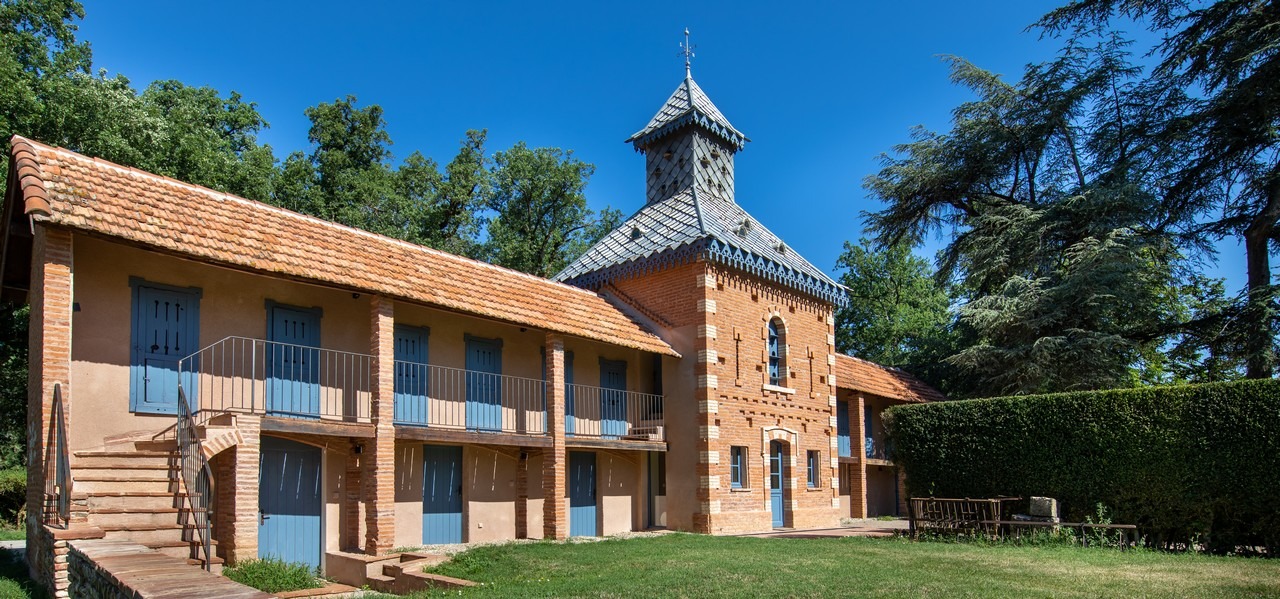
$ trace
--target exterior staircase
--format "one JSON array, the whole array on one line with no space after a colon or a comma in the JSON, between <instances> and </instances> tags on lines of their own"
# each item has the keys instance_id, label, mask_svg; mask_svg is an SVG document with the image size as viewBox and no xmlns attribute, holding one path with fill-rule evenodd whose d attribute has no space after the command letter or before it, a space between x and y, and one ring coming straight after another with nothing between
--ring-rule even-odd
<instances>
[{"instance_id":1,"label":"exterior staircase","mask_svg":"<svg viewBox=\"0 0 1280 599\"><path fill-rule=\"evenodd\" d=\"M172 556L187 559L189 564L203 566L203 560L197 558L198 536L194 527L189 525L192 519L179 472L179 459L176 442L172 440L145 441L110 445L104 450L74 452L72 463L76 493L86 499L88 524L104 531L106 539L129 540ZM212 572L220 572L223 559L214 557L210 564Z\"/></svg>"}]
</instances>

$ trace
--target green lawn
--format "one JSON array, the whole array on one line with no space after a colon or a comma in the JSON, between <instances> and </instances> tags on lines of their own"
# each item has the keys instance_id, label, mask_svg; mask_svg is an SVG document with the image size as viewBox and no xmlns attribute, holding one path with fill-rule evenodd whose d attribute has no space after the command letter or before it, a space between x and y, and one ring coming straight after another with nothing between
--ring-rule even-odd
<instances>
[{"instance_id":1,"label":"green lawn","mask_svg":"<svg viewBox=\"0 0 1280 599\"><path fill-rule=\"evenodd\" d=\"M657 537L575 544L512 544L475 548L433 571L485 584L462 594L481 597L745 597L926 596L1017 597L1083 597L1116 596L1173 597L1280 597L1280 560L1270 560L1067 547L1027 547L915 542L898 539L760 539L674 534Z\"/></svg>"},{"instance_id":2,"label":"green lawn","mask_svg":"<svg viewBox=\"0 0 1280 599\"><path fill-rule=\"evenodd\" d=\"M0 541L21 540L25 540L25 528L14 528L0 524Z\"/></svg>"},{"instance_id":3,"label":"green lawn","mask_svg":"<svg viewBox=\"0 0 1280 599\"><path fill-rule=\"evenodd\" d=\"M15 552L0 548L0 599L42 599L47 596L28 578L26 565L17 556Z\"/></svg>"}]
</instances>

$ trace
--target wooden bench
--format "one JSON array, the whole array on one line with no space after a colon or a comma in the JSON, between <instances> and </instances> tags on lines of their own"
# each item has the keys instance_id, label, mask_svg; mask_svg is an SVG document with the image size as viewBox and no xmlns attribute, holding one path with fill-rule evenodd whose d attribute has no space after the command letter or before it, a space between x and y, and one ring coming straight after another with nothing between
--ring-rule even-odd
<instances>
[{"instance_id":1,"label":"wooden bench","mask_svg":"<svg viewBox=\"0 0 1280 599\"><path fill-rule=\"evenodd\" d=\"M912 539L917 538L922 531L926 532L933 531L949 534L968 532L984 532L993 535L996 531L996 527L989 523L1003 521L1004 503L1021 499L1016 497L1003 497L971 499L942 498L930 497L925 498L913 497L908 501L909 529Z\"/></svg>"},{"instance_id":2,"label":"wooden bench","mask_svg":"<svg viewBox=\"0 0 1280 599\"><path fill-rule=\"evenodd\" d=\"M974 499L968 498L961 499L928 497L924 498L910 498L908 503L910 536L915 540L921 532L936 532L945 534L980 533L993 538L1001 538L1007 531L1018 539L1022 529L1067 527L1080 530L1083 543L1087 546L1089 542L1088 532L1099 530L1113 530L1121 533L1122 547L1126 548L1137 542L1137 529L1135 525L1125 524L1070 523L1030 520L1009 520L1001 516L1008 511L1004 503L1021 500L1017 497L1003 497Z\"/></svg>"}]
</instances>

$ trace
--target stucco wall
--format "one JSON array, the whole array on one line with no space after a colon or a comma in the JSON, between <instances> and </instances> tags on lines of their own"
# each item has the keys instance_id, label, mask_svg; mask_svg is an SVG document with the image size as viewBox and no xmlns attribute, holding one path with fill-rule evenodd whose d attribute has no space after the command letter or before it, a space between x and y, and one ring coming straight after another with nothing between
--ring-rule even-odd
<instances>
[{"instance_id":1,"label":"stucco wall","mask_svg":"<svg viewBox=\"0 0 1280 599\"><path fill-rule=\"evenodd\" d=\"M353 298L351 293L238 272L174 258L84 236L77 236L75 246L74 302L79 306L73 315L72 381L81 399L73 404L71 419L76 422L70 433L72 450L102 447L104 438L139 431L154 431L171 426L175 416L136 414L129 412L132 311L131 277L138 277L150 283L201 289L199 346L203 347L231 335L265 339L267 332L267 300L296 306L321 308L321 347L360 353L369 352L369 305L367 296Z\"/></svg>"}]
</instances>

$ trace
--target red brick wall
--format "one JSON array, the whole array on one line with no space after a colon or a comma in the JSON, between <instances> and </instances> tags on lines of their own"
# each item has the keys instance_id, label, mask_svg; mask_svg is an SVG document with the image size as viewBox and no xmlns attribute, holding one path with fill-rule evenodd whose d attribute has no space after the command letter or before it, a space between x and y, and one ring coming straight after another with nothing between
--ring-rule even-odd
<instances>
[{"instance_id":1,"label":"red brick wall","mask_svg":"<svg viewBox=\"0 0 1280 599\"><path fill-rule=\"evenodd\" d=\"M718 427L719 438L708 441L709 460L715 462L711 469L713 502L719 500L719 514L713 514L710 533L770 529L768 452L770 440L781 440L789 458L784 493L787 526L804 527L829 526L838 523L838 469L833 464L835 435L832 378L833 344L830 305L729 269L714 269L716 284L707 297L714 302L714 311L706 314L715 334L708 348L714 352L697 357L708 364L708 374L714 377L714 425ZM783 322L780 342L786 345L783 363L787 372L780 386L793 392L779 391L768 386L767 324L772 318ZM731 490L729 455L731 446L746 446L748 459L747 490ZM820 458L815 488L807 485L807 451L818 450Z\"/></svg>"}]
</instances>

